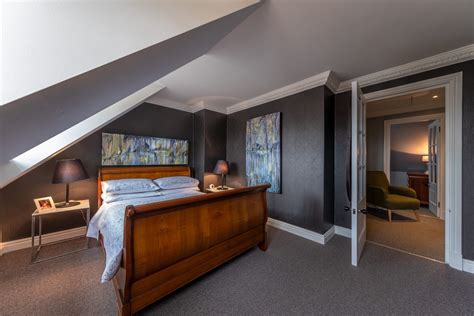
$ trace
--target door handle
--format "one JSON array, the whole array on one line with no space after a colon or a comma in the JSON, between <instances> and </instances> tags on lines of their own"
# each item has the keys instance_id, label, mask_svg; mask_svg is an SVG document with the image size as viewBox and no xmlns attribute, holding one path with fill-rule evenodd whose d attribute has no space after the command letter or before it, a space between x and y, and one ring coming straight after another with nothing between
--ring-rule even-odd
<instances>
[{"instance_id":1,"label":"door handle","mask_svg":"<svg viewBox=\"0 0 474 316\"><path fill-rule=\"evenodd\" d=\"M347 212L351 210L352 209L348 206L345 206L344 208L345 209L343 210Z\"/></svg>"},{"instance_id":2,"label":"door handle","mask_svg":"<svg viewBox=\"0 0 474 316\"><path fill-rule=\"evenodd\" d=\"M367 209L361 209L358 211L365 215L369 214L368 213Z\"/></svg>"}]
</instances>

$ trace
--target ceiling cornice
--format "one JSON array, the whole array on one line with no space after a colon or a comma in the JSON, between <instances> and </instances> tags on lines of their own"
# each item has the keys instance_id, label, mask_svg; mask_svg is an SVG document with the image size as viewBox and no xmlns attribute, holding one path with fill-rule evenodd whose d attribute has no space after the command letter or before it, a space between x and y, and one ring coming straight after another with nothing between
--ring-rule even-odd
<instances>
[{"instance_id":1,"label":"ceiling cornice","mask_svg":"<svg viewBox=\"0 0 474 316\"><path fill-rule=\"evenodd\" d=\"M316 87L326 85L332 92L337 93L345 92L351 90L351 81L358 81L361 87L368 86L400 78L470 60L474 60L474 43L457 49L384 70L352 79L340 82L335 73L329 70L286 86L277 89L258 96L235 104L223 109L213 106L205 105L203 101L199 102L194 105L189 105L157 97L150 98L147 102L193 113L205 109L214 111L225 114L230 114L250 108Z\"/></svg>"},{"instance_id":2,"label":"ceiling cornice","mask_svg":"<svg viewBox=\"0 0 474 316\"><path fill-rule=\"evenodd\" d=\"M194 110L192 106L186 104L171 100L163 98L161 98L157 96L153 96L146 100L145 99L145 103L149 103L157 105L174 109L178 110L193 113L197 111L195 110Z\"/></svg>"},{"instance_id":3,"label":"ceiling cornice","mask_svg":"<svg viewBox=\"0 0 474 316\"><path fill-rule=\"evenodd\" d=\"M227 114L233 113L257 106L268 102L301 92L312 88L325 85L328 81L328 78L331 78L331 85L334 86L335 78L331 73L331 71L327 71L316 75L297 82L277 89L253 98L238 103L231 106L227 108Z\"/></svg>"},{"instance_id":4,"label":"ceiling cornice","mask_svg":"<svg viewBox=\"0 0 474 316\"><path fill-rule=\"evenodd\" d=\"M337 93L345 92L351 90L351 81L358 81L360 86L364 87L404 77L431 70L474 59L474 43L460 48L422 59L384 70L342 82L337 89Z\"/></svg>"},{"instance_id":5,"label":"ceiling cornice","mask_svg":"<svg viewBox=\"0 0 474 316\"><path fill-rule=\"evenodd\" d=\"M174 101L156 96L151 97L144 102L175 109L191 113L194 113L205 109L208 110L221 113L226 115L226 110L211 105L205 104L205 101L200 101L192 105L185 104L180 102Z\"/></svg>"}]
</instances>

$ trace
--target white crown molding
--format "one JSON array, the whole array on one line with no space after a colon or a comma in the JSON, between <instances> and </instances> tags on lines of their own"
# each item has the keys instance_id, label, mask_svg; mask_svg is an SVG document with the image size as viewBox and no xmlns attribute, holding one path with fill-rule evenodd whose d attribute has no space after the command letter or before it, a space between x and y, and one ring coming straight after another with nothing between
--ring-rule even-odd
<instances>
[{"instance_id":1,"label":"white crown molding","mask_svg":"<svg viewBox=\"0 0 474 316\"><path fill-rule=\"evenodd\" d=\"M258 96L235 104L228 107L224 110L220 108L206 105L201 101L194 105L188 105L181 103L156 97L151 97L147 102L193 113L203 109L207 109L225 114L230 114L250 108L291 95L316 87L325 85L334 93L339 93L351 90L351 81L358 81L360 86L364 87L400 78L470 60L474 60L474 43L457 49L384 70L352 79L340 82L335 73L329 70L324 72Z\"/></svg>"},{"instance_id":2,"label":"white crown molding","mask_svg":"<svg viewBox=\"0 0 474 316\"><path fill-rule=\"evenodd\" d=\"M372 85L404 77L431 70L474 59L474 43L460 48L422 59L384 70L342 82L337 89L337 93L345 92L351 90L351 81L358 81L360 86L363 87Z\"/></svg>"},{"instance_id":3,"label":"white crown molding","mask_svg":"<svg viewBox=\"0 0 474 316\"><path fill-rule=\"evenodd\" d=\"M86 225L81 227L75 228L42 235L42 241L44 244L48 243L52 243L66 240L78 237L85 236L86 232ZM6 253L18 250L30 248L32 240L30 236L29 238L25 238L6 242L0 243L0 256ZM38 236L35 236L35 244L38 244Z\"/></svg>"},{"instance_id":4,"label":"white crown molding","mask_svg":"<svg viewBox=\"0 0 474 316\"><path fill-rule=\"evenodd\" d=\"M335 231L334 226L327 231L323 234L320 234L300 227L281 221L272 218L268 218L267 225L283 230L298 236L324 245L334 236Z\"/></svg>"},{"instance_id":5,"label":"white crown molding","mask_svg":"<svg viewBox=\"0 0 474 316\"><path fill-rule=\"evenodd\" d=\"M329 70L324 72L297 82L277 89L247 100L242 101L227 108L227 114L231 114L240 111L250 108L275 100L291 95L313 88L320 86L326 85L329 79L331 79L331 86L328 88L333 89L337 81L337 79Z\"/></svg>"},{"instance_id":6,"label":"white crown molding","mask_svg":"<svg viewBox=\"0 0 474 316\"><path fill-rule=\"evenodd\" d=\"M192 105L185 104L180 102L174 101L156 96L153 96L148 99L145 102L174 109L191 113L195 113L201 110L205 109L224 114L227 114L226 109L221 109L221 108L206 104L204 101L200 101Z\"/></svg>"},{"instance_id":7,"label":"white crown molding","mask_svg":"<svg viewBox=\"0 0 474 316\"><path fill-rule=\"evenodd\" d=\"M152 96L146 100L144 102L149 103L157 105L174 109L178 110L192 113L196 112L193 108L192 106L182 103L175 101L174 101L156 96Z\"/></svg>"}]
</instances>

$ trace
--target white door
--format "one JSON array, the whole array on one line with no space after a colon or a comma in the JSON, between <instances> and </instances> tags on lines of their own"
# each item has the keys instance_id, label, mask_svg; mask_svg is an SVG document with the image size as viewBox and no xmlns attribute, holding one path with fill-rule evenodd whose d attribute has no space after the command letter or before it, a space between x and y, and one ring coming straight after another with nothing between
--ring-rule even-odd
<instances>
[{"instance_id":1,"label":"white door","mask_svg":"<svg viewBox=\"0 0 474 316\"><path fill-rule=\"evenodd\" d=\"M440 149L440 133L441 125L439 120L435 120L433 123L429 124L428 129L429 134L428 135L428 164L429 184L428 182L429 190L429 209L435 216L439 216L439 185L438 185L440 173L440 163L439 159Z\"/></svg>"},{"instance_id":2,"label":"white door","mask_svg":"<svg viewBox=\"0 0 474 316\"><path fill-rule=\"evenodd\" d=\"M352 264L357 267L366 239L366 171L366 102L357 81L353 81L352 84L352 128L351 154L351 202L352 224Z\"/></svg>"}]
</instances>

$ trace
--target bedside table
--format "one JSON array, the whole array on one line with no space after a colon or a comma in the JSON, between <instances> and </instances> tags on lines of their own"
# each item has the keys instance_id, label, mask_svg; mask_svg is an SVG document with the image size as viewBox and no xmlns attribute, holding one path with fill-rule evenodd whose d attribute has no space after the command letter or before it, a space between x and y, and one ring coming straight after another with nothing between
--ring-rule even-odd
<instances>
[{"instance_id":1,"label":"bedside table","mask_svg":"<svg viewBox=\"0 0 474 316\"><path fill-rule=\"evenodd\" d=\"M36 263L56 258L88 249L88 241L86 237L86 244L84 248L70 252L55 256L39 260L36 259L41 247L50 244L55 244L59 242L53 242L45 244L42 244L42 217L54 214L64 214L69 212L80 211L85 221L86 225L86 233L89 224L90 218L90 205L89 200L78 200L79 204L74 206L61 208L57 208L53 210L40 212L36 209L32 214L31 221L31 228L32 248L31 263ZM35 241L35 236L36 220L38 218L38 245L36 248ZM82 236L71 239L83 238Z\"/></svg>"},{"instance_id":2,"label":"bedside table","mask_svg":"<svg viewBox=\"0 0 474 316\"><path fill-rule=\"evenodd\" d=\"M206 188L206 193L211 193L224 192L229 190L233 190L234 188L229 187L225 186L223 187L228 189L224 190L220 190L218 188L220 187L216 186L216 187L210 188Z\"/></svg>"}]
</instances>

